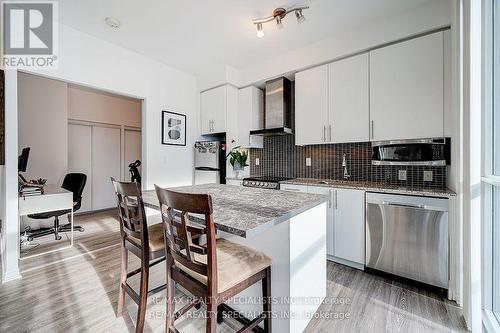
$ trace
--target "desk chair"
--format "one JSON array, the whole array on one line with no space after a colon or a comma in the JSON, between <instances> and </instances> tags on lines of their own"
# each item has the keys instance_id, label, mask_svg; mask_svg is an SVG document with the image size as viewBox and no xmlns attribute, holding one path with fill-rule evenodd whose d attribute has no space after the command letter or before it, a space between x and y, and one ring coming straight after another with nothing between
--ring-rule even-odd
<instances>
[{"instance_id":1,"label":"desk chair","mask_svg":"<svg viewBox=\"0 0 500 333\"><path fill-rule=\"evenodd\" d=\"M221 323L224 318L223 313L236 314L234 310L223 303L255 283L262 282L263 306L263 311L252 320L236 315L235 319L246 326L237 333L254 331L270 333L272 316L271 303L271 258L263 253L242 245L221 238L216 239L212 202L211 196L207 194L197 194L181 193L163 189L155 185L162 215L165 241L167 294L166 309L166 333L179 333L174 326L174 321L201 302L205 302L207 307L207 319L205 332L210 333L215 333L217 323ZM195 296L195 300L174 313L174 281ZM189 222L189 214L203 214L205 218L205 226L198 226ZM200 246L192 242L192 235L205 235L207 239L206 245ZM263 321L264 330L256 325Z\"/></svg>"},{"instance_id":2,"label":"desk chair","mask_svg":"<svg viewBox=\"0 0 500 333\"><path fill-rule=\"evenodd\" d=\"M60 232L66 232L71 231L71 222L62 226L59 225L59 217L68 214L68 221L70 218L71 209L56 211L27 215L33 219L43 219L54 218L54 227L46 228L42 228L37 230L31 231L28 230L28 240L31 241L36 238L52 234L54 234L56 240L61 240ZM73 193L73 213L81 208L82 194L86 183L87 177L85 174L79 173L70 173L65 176L61 187ZM73 229L83 232L84 228L80 226L74 226Z\"/></svg>"}]
</instances>

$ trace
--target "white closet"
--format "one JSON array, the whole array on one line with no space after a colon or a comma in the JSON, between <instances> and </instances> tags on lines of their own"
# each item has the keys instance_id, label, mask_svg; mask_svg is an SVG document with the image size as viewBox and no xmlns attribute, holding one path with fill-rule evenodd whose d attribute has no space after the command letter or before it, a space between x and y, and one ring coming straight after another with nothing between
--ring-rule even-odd
<instances>
[{"instance_id":1,"label":"white closet","mask_svg":"<svg viewBox=\"0 0 500 333\"><path fill-rule=\"evenodd\" d=\"M87 125L69 124L68 129L68 172L75 172L87 174L87 182L82 197L82 205L80 211L83 212L92 210L92 204L91 200L92 186L91 178L92 168L91 160L92 152L92 127Z\"/></svg>"},{"instance_id":2,"label":"white closet","mask_svg":"<svg viewBox=\"0 0 500 333\"><path fill-rule=\"evenodd\" d=\"M114 195L114 190L110 178L121 179L121 132L120 128L103 127L97 126L92 126L92 210L99 210L113 207L117 204Z\"/></svg>"},{"instance_id":3,"label":"white closet","mask_svg":"<svg viewBox=\"0 0 500 333\"><path fill-rule=\"evenodd\" d=\"M128 166L131 163L137 160L142 160L141 155L141 132L138 130L128 129L124 129L124 158L123 173L125 181L130 181L131 177ZM139 171L142 176L142 170L139 166Z\"/></svg>"},{"instance_id":4,"label":"white closet","mask_svg":"<svg viewBox=\"0 0 500 333\"><path fill-rule=\"evenodd\" d=\"M141 132L137 129L131 129L120 126L70 121L68 125L68 172L81 172L87 174L87 183L83 195L81 212L113 208L116 204L113 187L109 177L121 180L131 181L128 170L128 164L137 159L141 160Z\"/></svg>"}]
</instances>

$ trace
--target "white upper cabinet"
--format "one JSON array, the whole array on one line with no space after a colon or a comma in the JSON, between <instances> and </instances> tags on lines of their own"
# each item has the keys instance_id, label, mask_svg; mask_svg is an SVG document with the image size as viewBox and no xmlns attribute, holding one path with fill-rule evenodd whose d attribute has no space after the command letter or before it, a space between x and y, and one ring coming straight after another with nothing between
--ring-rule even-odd
<instances>
[{"instance_id":1,"label":"white upper cabinet","mask_svg":"<svg viewBox=\"0 0 500 333\"><path fill-rule=\"evenodd\" d=\"M220 133L226 132L226 114L228 111L228 102L227 93L228 86L223 86L205 91L201 93L201 112L201 135ZM236 110L234 109L228 112L236 112Z\"/></svg>"},{"instance_id":2,"label":"white upper cabinet","mask_svg":"<svg viewBox=\"0 0 500 333\"><path fill-rule=\"evenodd\" d=\"M444 66L443 31L433 34L413 39L378 49L370 52L370 107L372 134L371 140L407 139L416 138L441 137L445 134L443 121L444 115Z\"/></svg>"},{"instance_id":3,"label":"white upper cabinet","mask_svg":"<svg viewBox=\"0 0 500 333\"><path fill-rule=\"evenodd\" d=\"M264 98L263 91L254 86L250 86L239 90L238 95L238 145L250 148L263 148L263 136L250 136L250 131L255 130L263 129L264 125Z\"/></svg>"},{"instance_id":4,"label":"white upper cabinet","mask_svg":"<svg viewBox=\"0 0 500 333\"><path fill-rule=\"evenodd\" d=\"M369 140L369 57L367 53L334 62L329 65L329 110L328 117L329 121L328 136L327 141L334 143L355 142L365 142Z\"/></svg>"},{"instance_id":5,"label":"white upper cabinet","mask_svg":"<svg viewBox=\"0 0 500 333\"><path fill-rule=\"evenodd\" d=\"M295 75L295 144L302 145L325 143L328 136L328 65L324 65L300 72Z\"/></svg>"}]
</instances>

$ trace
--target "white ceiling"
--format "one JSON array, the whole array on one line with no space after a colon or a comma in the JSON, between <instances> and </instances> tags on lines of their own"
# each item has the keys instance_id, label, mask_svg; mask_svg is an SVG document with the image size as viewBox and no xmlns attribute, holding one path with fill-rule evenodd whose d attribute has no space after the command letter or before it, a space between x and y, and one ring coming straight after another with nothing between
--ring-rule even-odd
<instances>
[{"instance_id":1,"label":"white ceiling","mask_svg":"<svg viewBox=\"0 0 500 333\"><path fill-rule=\"evenodd\" d=\"M224 65L240 68L304 46L326 38L340 31L358 26L406 11L431 0L311 0L307 1L275 0L90 0L65 0L60 2L61 19L63 23L76 29L152 58L171 66L195 74L203 72L207 66ZM284 30L278 31L272 22L264 26L265 38L257 38L255 28L252 22L253 18L269 15L275 7L288 7L295 4L308 4L311 8L303 13L307 19L304 24L298 25L293 14L284 19ZM106 25L104 19L107 15L119 19L123 25L117 30L113 30Z\"/></svg>"}]
</instances>

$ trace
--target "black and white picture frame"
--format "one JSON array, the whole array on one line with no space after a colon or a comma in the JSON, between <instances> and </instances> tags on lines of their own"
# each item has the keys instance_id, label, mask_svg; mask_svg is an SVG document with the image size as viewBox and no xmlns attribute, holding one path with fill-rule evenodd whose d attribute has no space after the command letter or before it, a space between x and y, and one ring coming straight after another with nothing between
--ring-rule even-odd
<instances>
[{"instance_id":1,"label":"black and white picture frame","mask_svg":"<svg viewBox=\"0 0 500 333\"><path fill-rule=\"evenodd\" d=\"M186 146L186 115L181 114L169 111L162 111L162 144L167 145Z\"/></svg>"}]
</instances>

